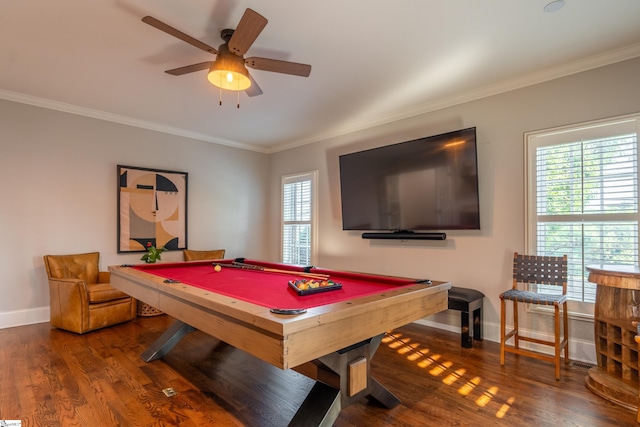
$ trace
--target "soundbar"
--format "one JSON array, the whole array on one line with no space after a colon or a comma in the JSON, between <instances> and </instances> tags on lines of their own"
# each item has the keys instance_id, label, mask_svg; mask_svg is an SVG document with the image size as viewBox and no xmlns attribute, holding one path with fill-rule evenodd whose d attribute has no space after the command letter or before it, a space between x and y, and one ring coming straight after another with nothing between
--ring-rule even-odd
<instances>
[{"instance_id":1,"label":"soundbar","mask_svg":"<svg viewBox=\"0 0 640 427\"><path fill-rule=\"evenodd\" d=\"M446 233L442 232L427 232L423 233L408 231L396 231L388 233L380 232L366 232L362 234L362 239L384 239L407 240L446 240Z\"/></svg>"}]
</instances>

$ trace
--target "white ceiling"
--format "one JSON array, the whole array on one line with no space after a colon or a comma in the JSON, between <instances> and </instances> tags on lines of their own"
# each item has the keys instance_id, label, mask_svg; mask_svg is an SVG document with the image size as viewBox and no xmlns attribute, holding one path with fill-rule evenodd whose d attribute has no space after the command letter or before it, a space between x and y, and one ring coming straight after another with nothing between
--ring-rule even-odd
<instances>
[{"instance_id":1,"label":"white ceiling","mask_svg":"<svg viewBox=\"0 0 640 427\"><path fill-rule=\"evenodd\" d=\"M271 152L315 141L622 60L640 56L640 0L570 0L557 12L545 13L543 7L552 0L325 0L312 2L296 0L54 0L4 0L0 2L0 98L86 115L262 152ZM178 77L166 74L165 70L216 59L211 55L140 21L148 14L216 48L221 44L220 29L235 28L247 6L266 17L270 21L245 56L258 56L311 64L313 68L309 78L250 70L264 94L253 98L241 92L238 110L236 92L223 92L221 107L219 90L206 81L206 70Z\"/></svg>"}]
</instances>

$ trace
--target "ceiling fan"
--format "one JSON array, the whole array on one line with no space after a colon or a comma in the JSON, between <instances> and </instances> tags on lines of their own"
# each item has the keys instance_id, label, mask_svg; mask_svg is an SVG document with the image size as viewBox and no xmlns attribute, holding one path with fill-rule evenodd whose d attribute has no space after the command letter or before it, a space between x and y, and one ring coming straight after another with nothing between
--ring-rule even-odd
<instances>
[{"instance_id":1,"label":"ceiling fan","mask_svg":"<svg viewBox=\"0 0 640 427\"><path fill-rule=\"evenodd\" d=\"M244 90L249 96L256 96L263 93L246 68L307 77L311 74L311 65L259 57L244 58L244 56L268 22L266 18L251 9L247 8L235 30L231 29L223 29L220 34L224 42L216 49L150 16L145 16L142 21L162 31L209 53L217 55L215 61L209 61L168 70L164 72L173 75L178 76L202 70L209 69L208 78L212 84L223 89L238 91Z\"/></svg>"}]
</instances>

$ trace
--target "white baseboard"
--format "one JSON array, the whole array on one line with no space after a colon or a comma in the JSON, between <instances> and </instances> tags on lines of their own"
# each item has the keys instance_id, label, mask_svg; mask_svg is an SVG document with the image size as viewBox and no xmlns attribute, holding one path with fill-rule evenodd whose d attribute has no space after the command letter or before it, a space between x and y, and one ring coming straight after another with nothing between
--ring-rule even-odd
<instances>
[{"instance_id":1,"label":"white baseboard","mask_svg":"<svg viewBox=\"0 0 640 427\"><path fill-rule=\"evenodd\" d=\"M0 329L47 322L50 320L50 307L48 306L29 309L12 311L0 312Z\"/></svg>"},{"instance_id":2,"label":"white baseboard","mask_svg":"<svg viewBox=\"0 0 640 427\"><path fill-rule=\"evenodd\" d=\"M597 365L596 355L595 342L576 339L569 337L569 352L570 360L582 362L593 365ZM500 331L500 325L484 321L483 324L483 340L499 343ZM425 319L420 319L414 323L460 334L459 325L454 325L446 324ZM520 347L551 355L552 347L524 342L520 341ZM555 340L553 336L520 328L521 334L549 341ZM507 325L510 329L513 325Z\"/></svg>"}]
</instances>

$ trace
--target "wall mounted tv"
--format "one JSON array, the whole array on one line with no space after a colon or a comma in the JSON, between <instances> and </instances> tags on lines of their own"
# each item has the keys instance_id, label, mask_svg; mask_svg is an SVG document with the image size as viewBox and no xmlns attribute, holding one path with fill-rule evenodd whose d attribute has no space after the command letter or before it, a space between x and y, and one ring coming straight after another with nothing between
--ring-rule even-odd
<instances>
[{"instance_id":1,"label":"wall mounted tv","mask_svg":"<svg viewBox=\"0 0 640 427\"><path fill-rule=\"evenodd\" d=\"M474 127L443 134L431 136L359 152L339 156L343 230L390 231L400 233L400 238L410 237L414 231L475 230L480 229L476 129ZM381 234L364 233L363 238L388 238ZM442 232L437 239L443 239L447 236Z\"/></svg>"}]
</instances>

